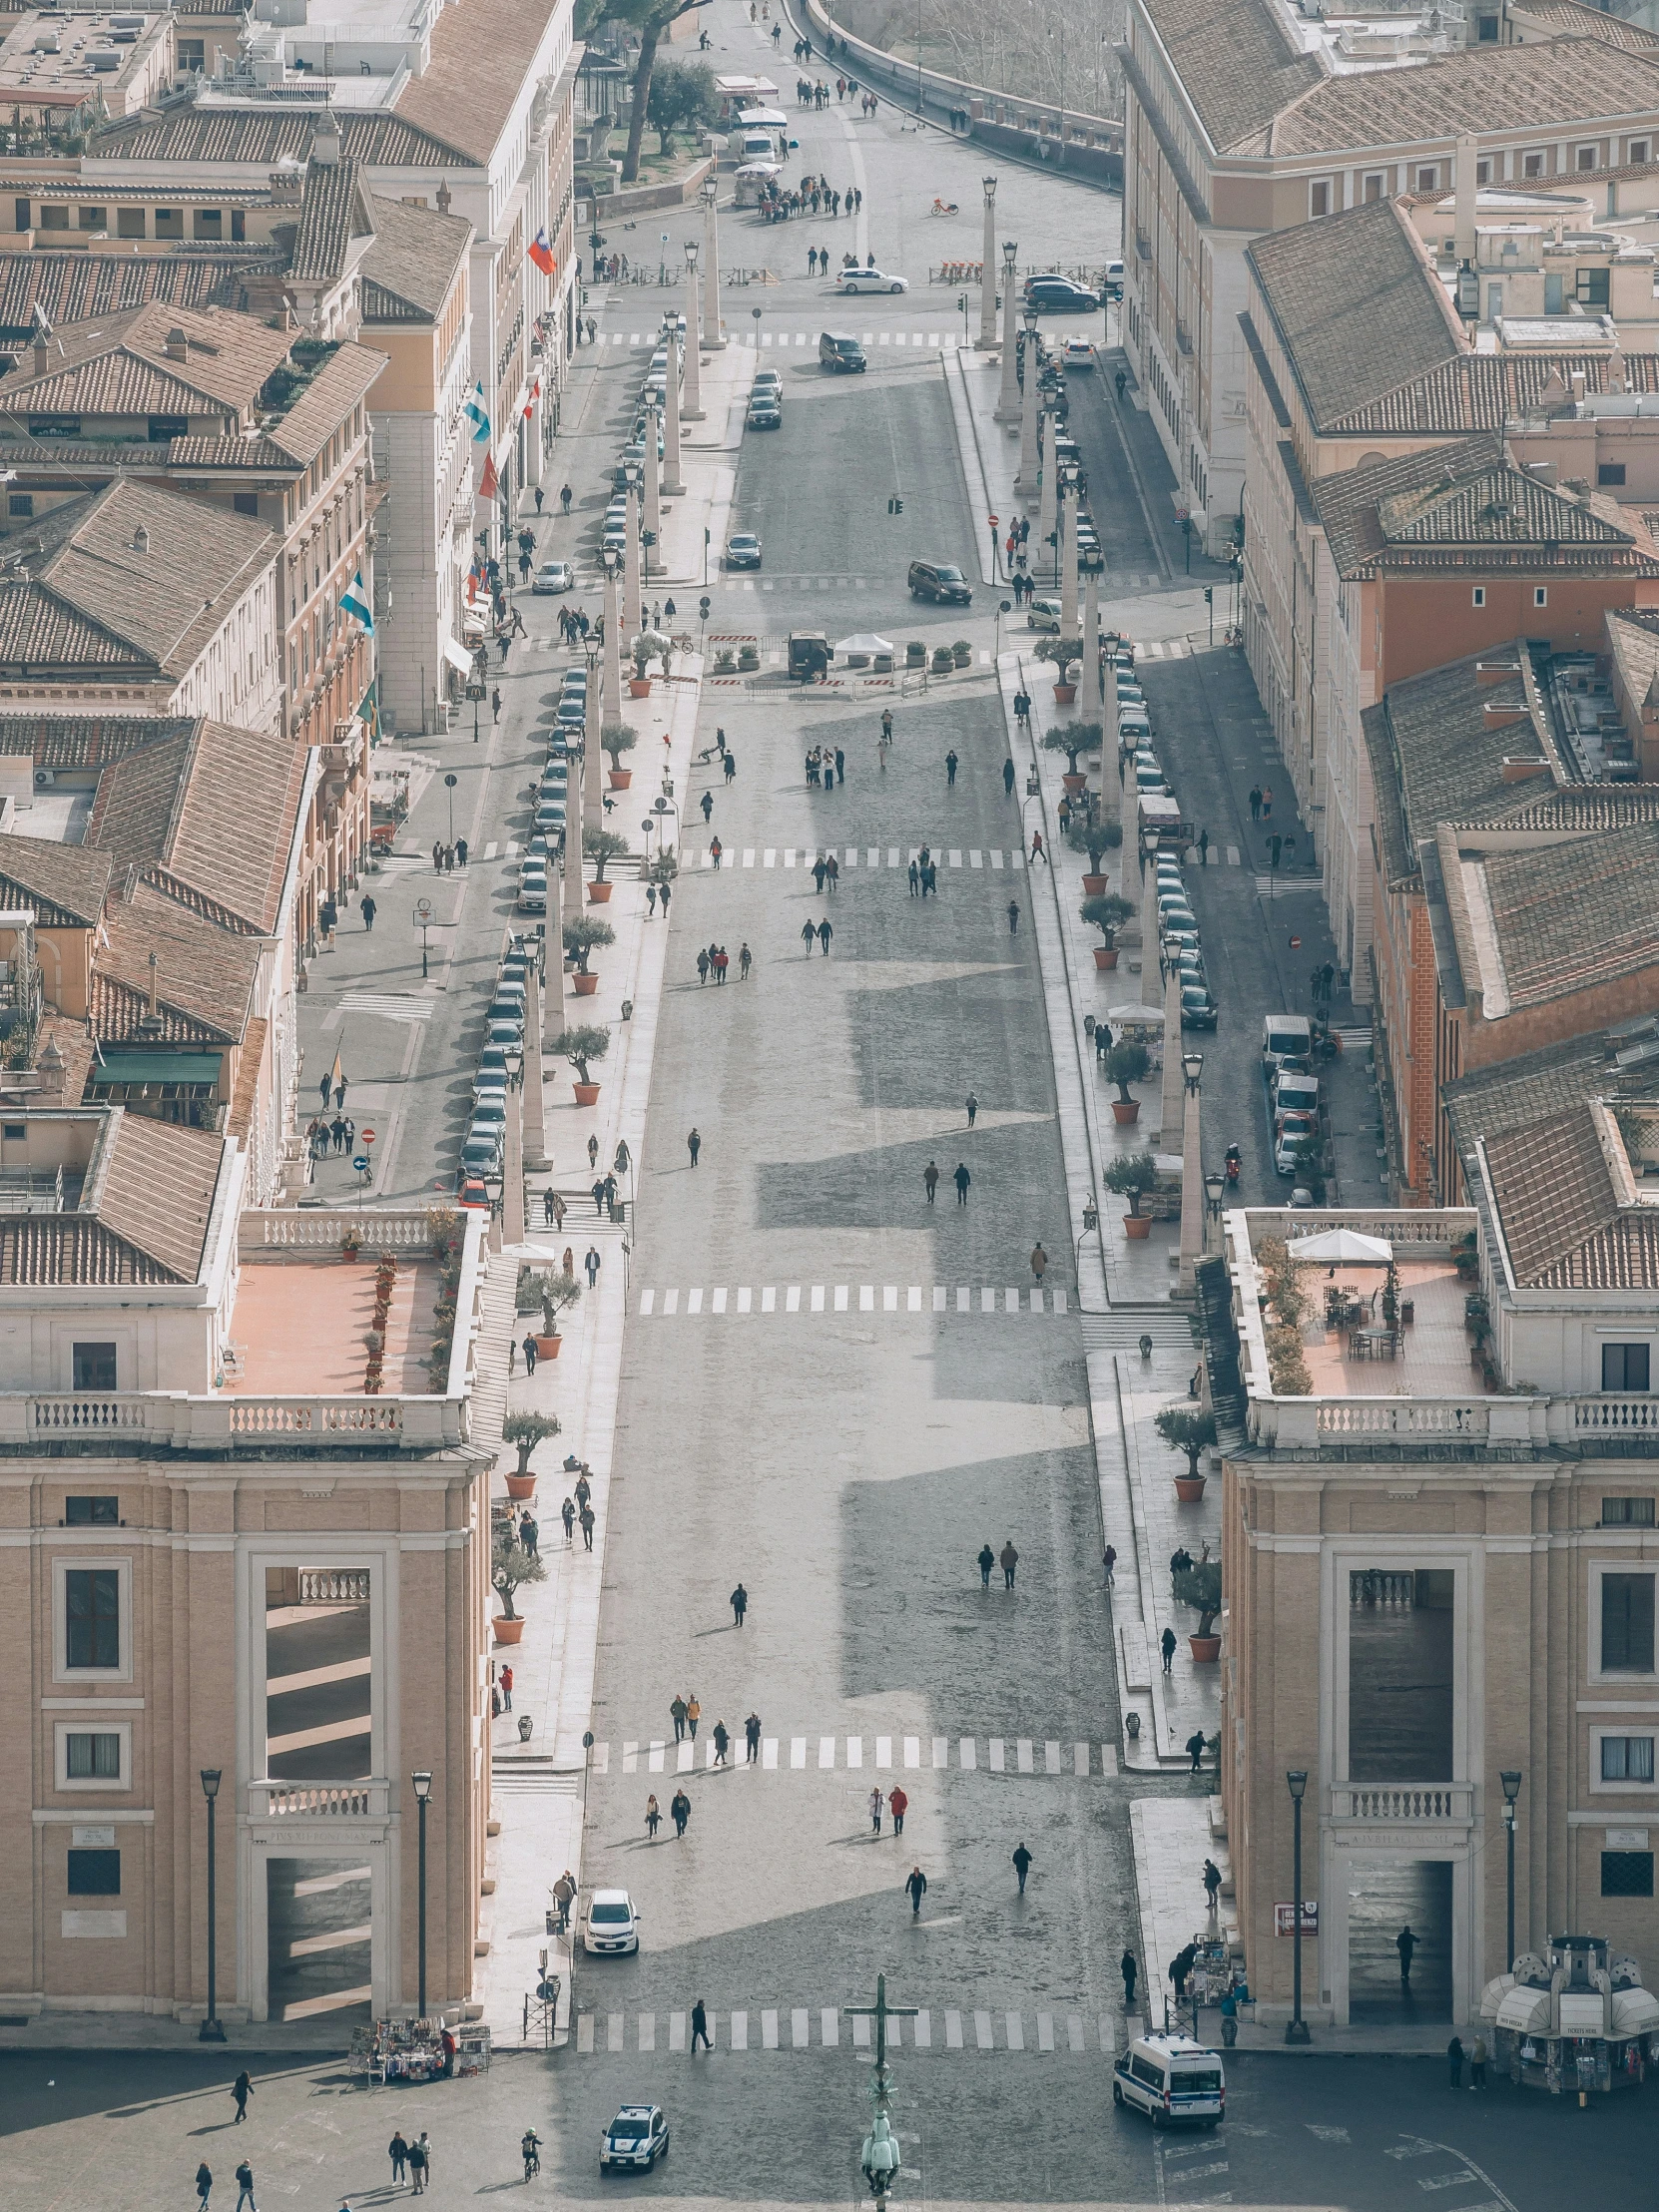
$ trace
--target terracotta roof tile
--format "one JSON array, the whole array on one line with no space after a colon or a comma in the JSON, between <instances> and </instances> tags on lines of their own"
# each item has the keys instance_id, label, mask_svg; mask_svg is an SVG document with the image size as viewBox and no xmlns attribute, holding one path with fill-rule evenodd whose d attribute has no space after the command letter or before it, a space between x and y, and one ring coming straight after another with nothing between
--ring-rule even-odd
<instances>
[{"instance_id":1,"label":"terracotta roof tile","mask_svg":"<svg viewBox=\"0 0 1659 2212\"><path fill-rule=\"evenodd\" d=\"M1581 1104L1530 1125L1485 1139L1486 1163L1510 1261L1518 1281L1527 1286L1544 1284L1594 1237L1616 1227L1619 1217L1617 1197L1590 1112Z\"/></svg>"},{"instance_id":2,"label":"terracotta roof tile","mask_svg":"<svg viewBox=\"0 0 1659 2212\"><path fill-rule=\"evenodd\" d=\"M225 1154L219 1136L125 1111L115 1128L112 1153L98 1189L98 1218L111 1232L184 1282L198 1279L206 1237Z\"/></svg>"},{"instance_id":3,"label":"terracotta roof tile","mask_svg":"<svg viewBox=\"0 0 1659 2212\"><path fill-rule=\"evenodd\" d=\"M269 109L183 108L165 116L143 115L118 122L92 139L82 163L89 189L98 182L98 166L104 162L243 167L268 172L283 160L309 161L316 109L306 106L273 112ZM416 121L397 113L339 114L338 119L342 155L370 171L472 167L477 165L440 130L419 128Z\"/></svg>"},{"instance_id":4,"label":"terracotta roof tile","mask_svg":"<svg viewBox=\"0 0 1659 2212\"><path fill-rule=\"evenodd\" d=\"M1510 1004L1517 1010L1627 976L1651 972L1659 982L1659 824L1650 821L1544 847L1488 854L1479 863Z\"/></svg>"},{"instance_id":5,"label":"terracotta roof tile","mask_svg":"<svg viewBox=\"0 0 1659 2212\"><path fill-rule=\"evenodd\" d=\"M0 340L21 345L33 334L32 308L37 304L54 325L124 311L156 298L177 307L196 308L214 305L243 310L249 301L243 271L262 257L248 251L221 257L178 254L97 255L85 253L0 253Z\"/></svg>"},{"instance_id":6,"label":"terracotta roof tile","mask_svg":"<svg viewBox=\"0 0 1659 2212\"><path fill-rule=\"evenodd\" d=\"M367 197L360 185L358 163L346 157L327 165L312 158L306 172L299 217L289 264L289 276L300 282L331 281L345 276L352 241L372 233Z\"/></svg>"},{"instance_id":7,"label":"terracotta roof tile","mask_svg":"<svg viewBox=\"0 0 1659 2212\"><path fill-rule=\"evenodd\" d=\"M24 834L0 835L0 894L8 905L34 905L43 924L95 927L100 918L116 863L108 853Z\"/></svg>"},{"instance_id":8,"label":"terracotta roof tile","mask_svg":"<svg viewBox=\"0 0 1659 2212\"><path fill-rule=\"evenodd\" d=\"M223 930L141 878L129 896L112 901L106 912L106 937L95 967L94 1028L105 1041L131 1038L146 1015L151 984L150 954L157 955L156 990L166 1040L235 1045L241 1040L250 1017L260 955L258 941Z\"/></svg>"},{"instance_id":9,"label":"terracotta roof tile","mask_svg":"<svg viewBox=\"0 0 1659 2212\"><path fill-rule=\"evenodd\" d=\"M1298 53L1269 0L1146 0L1146 11L1214 147L1221 152L1260 139L1284 106L1322 82L1325 72L1317 55Z\"/></svg>"},{"instance_id":10,"label":"terracotta roof tile","mask_svg":"<svg viewBox=\"0 0 1659 2212\"><path fill-rule=\"evenodd\" d=\"M375 198L373 205L375 238L360 267L363 318L366 324L379 321L432 320L440 313L470 245L471 225L464 219L404 205L386 198Z\"/></svg>"},{"instance_id":11,"label":"terracotta roof tile","mask_svg":"<svg viewBox=\"0 0 1659 2212\"><path fill-rule=\"evenodd\" d=\"M451 0L432 25L428 68L406 82L396 101L395 115L459 148L480 166L490 162L561 0Z\"/></svg>"}]
</instances>

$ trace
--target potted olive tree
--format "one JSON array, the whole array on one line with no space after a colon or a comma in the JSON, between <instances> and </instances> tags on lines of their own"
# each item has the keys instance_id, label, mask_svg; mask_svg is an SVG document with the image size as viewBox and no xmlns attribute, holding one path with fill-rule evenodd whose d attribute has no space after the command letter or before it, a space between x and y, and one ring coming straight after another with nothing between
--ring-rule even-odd
<instances>
[{"instance_id":1,"label":"potted olive tree","mask_svg":"<svg viewBox=\"0 0 1659 2212\"><path fill-rule=\"evenodd\" d=\"M1056 669L1054 699L1056 706L1069 706L1075 703L1076 688L1071 678L1072 667L1082 658L1082 643L1080 637L1062 638L1056 635L1044 638L1037 648L1037 657L1054 662Z\"/></svg>"},{"instance_id":2,"label":"potted olive tree","mask_svg":"<svg viewBox=\"0 0 1659 2212\"><path fill-rule=\"evenodd\" d=\"M575 1071L574 1095L577 1105L590 1106L597 1102L600 1086L591 1079L590 1066L603 1058L609 1049L610 1031L607 1027L595 1026L575 1026L563 1030L553 1039L549 1050L567 1059Z\"/></svg>"},{"instance_id":3,"label":"potted olive tree","mask_svg":"<svg viewBox=\"0 0 1659 2212\"><path fill-rule=\"evenodd\" d=\"M1102 931L1103 944L1093 949L1096 969L1111 970L1117 968L1118 950L1115 943L1115 930L1133 916L1134 906L1116 893L1086 896L1079 910L1081 919Z\"/></svg>"},{"instance_id":4,"label":"potted olive tree","mask_svg":"<svg viewBox=\"0 0 1659 2212\"><path fill-rule=\"evenodd\" d=\"M1084 895L1094 897L1105 893L1108 881L1101 867L1106 853L1122 844L1122 829L1118 823L1093 817L1080 821L1075 816L1067 836L1072 849L1087 853L1089 864L1082 880Z\"/></svg>"},{"instance_id":5,"label":"potted olive tree","mask_svg":"<svg viewBox=\"0 0 1659 2212\"><path fill-rule=\"evenodd\" d=\"M643 632L634 641L633 652L634 674L629 680L629 696L638 699L648 697L651 691L650 662L659 649L653 633Z\"/></svg>"},{"instance_id":6,"label":"potted olive tree","mask_svg":"<svg viewBox=\"0 0 1659 2212\"><path fill-rule=\"evenodd\" d=\"M572 978L575 996L591 996L597 991L599 978L587 970L591 950L608 946L616 941L615 929L596 917L580 915L563 925L563 944L565 953L577 963Z\"/></svg>"},{"instance_id":7,"label":"potted olive tree","mask_svg":"<svg viewBox=\"0 0 1659 2212\"><path fill-rule=\"evenodd\" d=\"M1184 1569L1177 1570L1173 1578L1173 1593L1177 1601L1192 1606L1200 1615L1198 1629L1189 1635L1189 1644L1193 1662L1203 1664L1215 1664L1220 1658L1221 1638L1214 1633L1214 1625L1223 1608L1222 1565L1218 1558L1196 1562Z\"/></svg>"},{"instance_id":8,"label":"potted olive tree","mask_svg":"<svg viewBox=\"0 0 1659 2212\"><path fill-rule=\"evenodd\" d=\"M628 725L618 722L602 725L600 736L601 747L610 759L609 783L613 790L624 790L630 788L632 772L621 767L621 755L634 749L637 742L636 734Z\"/></svg>"},{"instance_id":9,"label":"potted olive tree","mask_svg":"<svg viewBox=\"0 0 1659 2212\"><path fill-rule=\"evenodd\" d=\"M1103 741L1103 730L1099 722L1060 724L1049 728L1043 737L1046 749L1065 752L1068 759L1068 769L1063 778L1065 789L1075 797L1085 789L1086 775L1078 768L1081 756L1100 747Z\"/></svg>"},{"instance_id":10,"label":"potted olive tree","mask_svg":"<svg viewBox=\"0 0 1659 2212\"><path fill-rule=\"evenodd\" d=\"M521 1640L525 1624L514 1606L514 1595L520 1586L542 1582L546 1577L546 1568L539 1554L526 1551L513 1539L509 1523L504 1525L497 1538L492 1557L492 1584L500 1596L502 1611L493 1621L495 1639L498 1644L516 1644Z\"/></svg>"},{"instance_id":11,"label":"potted olive tree","mask_svg":"<svg viewBox=\"0 0 1659 2212\"><path fill-rule=\"evenodd\" d=\"M1106 1056L1104 1073L1118 1088L1118 1098L1112 1102L1113 1118L1121 1126L1133 1125L1138 1119L1139 1102L1130 1095L1129 1086L1146 1078L1152 1066L1147 1048L1137 1042L1126 1040L1116 1044Z\"/></svg>"},{"instance_id":12,"label":"potted olive tree","mask_svg":"<svg viewBox=\"0 0 1659 2212\"><path fill-rule=\"evenodd\" d=\"M589 903L608 903L615 886L605 881L605 868L610 861L625 856L629 848L625 838L610 830L589 829L583 831L582 846L584 855L595 862L595 873L587 888Z\"/></svg>"},{"instance_id":13,"label":"potted olive tree","mask_svg":"<svg viewBox=\"0 0 1659 2212\"><path fill-rule=\"evenodd\" d=\"M556 1359L563 1343L558 1330L558 1317L573 1307L581 1299L581 1287L573 1275L548 1269L540 1274L536 1284L543 1320L543 1330L536 1340L538 1359Z\"/></svg>"},{"instance_id":14,"label":"potted olive tree","mask_svg":"<svg viewBox=\"0 0 1659 2212\"><path fill-rule=\"evenodd\" d=\"M1156 1165L1150 1152L1119 1156L1107 1164L1102 1179L1107 1189L1127 1198L1130 1210L1124 1218L1125 1235L1133 1241L1144 1241L1150 1236L1151 1218L1140 1214L1140 1200L1154 1189L1156 1182Z\"/></svg>"},{"instance_id":15,"label":"potted olive tree","mask_svg":"<svg viewBox=\"0 0 1659 2212\"><path fill-rule=\"evenodd\" d=\"M528 1500L534 1496L537 1478L529 1468L530 1455L536 1444L560 1433L561 1425L557 1417L533 1412L517 1412L504 1419L502 1430L503 1441L516 1445L518 1453L518 1466L507 1473L505 1480L509 1499Z\"/></svg>"},{"instance_id":16,"label":"potted olive tree","mask_svg":"<svg viewBox=\"0 0 1659 2212\"><path fill-rule=\"evenodd\" d=\"M1199 1466L1200 1455L1217 1441L1217 1430L1213 1415L1190 1405L1176 1405L1161 1409L1156 1415L1154 1424L1159 1435L1175 1450L1186 1455L1189 1471L1174 1477L1178 1500L1184 1503L1200 1502L1203 1497L1206 1479Z\"/></svg>"}]
</instances>

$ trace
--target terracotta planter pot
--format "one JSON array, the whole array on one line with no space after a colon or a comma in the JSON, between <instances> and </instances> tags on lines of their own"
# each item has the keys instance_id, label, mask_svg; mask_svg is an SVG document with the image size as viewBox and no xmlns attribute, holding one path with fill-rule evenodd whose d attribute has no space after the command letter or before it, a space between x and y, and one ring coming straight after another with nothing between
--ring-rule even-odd
<instances>
[{"instance_id":1,"label":"terracotta planter pot","mask_svg":"<svg viewBox=\"0 0 1659 2212\"><path fill-rule=\"evenodd\" d=\"M1140 1101L1132 1099L1126 1102L1120 1099L1111 1101L1111 1109L1115 1123L1121 1126L1133 1125L1137 1122L1140 1109Z\"/></svg>"},{"instance_id":2,"label":"terracotta planter pot","mask_svg":"<svg viewBox=\"0 0 1659 2212\"><path fill-rule=\"evenodd\" d=\"M517 1500L529 1500L534 1496L537 1480L536 1475L532 1472L521 1475L516 1472L509 1472L505 1478L508 1497Z\"/></svg>"},{"instance_id":3,"label":"terracotta planter pot","mask_svg":"<svg viewBox=\"0 0 1659 2212\"><path fill-rule=\"evenodd\" d=\"M632 779L632 770L613 768L608 771L610 788L614 790L626 790L630 788Z\"/></svg>"},{"instance_id":4,"label":"terracotta planter pot","mask_svg":"<svg viewBox=\"0 0 1659 2212\"><path fill-rule=\"evenodd\" d=\"M547 1336L538 1333L534 1339L538 1360L549 1361L558 1358L564 1340L559 1336Z\"/></svg>"},{"instance_id":5,"label":"terracotta planter pot","mask_svg":"<svg viewBox=\"0 0 1659 2212\"><path fill-rule=\"evenodd\" d=\"M581 997L590 996L596 993L600 978L595 974L578 971L571 978L574 989L574 995Z\"/></svg>"},{"instance_id":6,"label":"terracotta planter pot","mask_svg":"<svg viewBox=\"0 0 1659 2212\"><path fill-rule=\"evenodd\" d=\"M1152 1223L1151 1218L1127 1214L1122 1220L1126 1236L1132 1241L1146 1241L1150 1236Z\"/></svg>"},{"instance_id":7,"label":"terracotta planter pot","mask_svg":"<svg viewBox=\"0 0 1659 2212\"><path fill-rule=\"evenodd\" d=\"M507 1618L503 1616L496 1616L492 1622L496 1644L516 1644L520 1642L526 1625L522 1618Z\"/></svg>"},{"instance_id":8,"label":"terracotta planter pot","mask_svg":"<svg viewBox=\"0 0 1659 2212\"><path fill-rule=\"evenodd\" d=\"M1084 895L1089 897L1105 895L1107 888L1107 879L1105 875L1086 871L1081 879Z\"/></svg>"},{"instance_id":9,"label":"terracotta planter pot","mask_svg":"<svg viewBox=\"0 0 1659 2212\"><path fill-rule=\"evenodd\" d=\"M1075 797L1086 789L1086 775L1080 772L1068 772L1063 775L1062 782L1067 793Z\"/></svg>"},{"instance_id":10,"label":"terracotta planter pot","mask_svg":"<svg viewBox=\"0 0 1659 2212\"><path fill-rule=\"evenodd\" d=\"M1203 1664L1213 1664L1219 1661L1221 1640L1219 1636L1202 1637L1195 1634L1188 1637L1193 1662Z\"/></svg>"},{"instance_id":11,"label":"terracotta planter pot","mask_svg":"<svg viewBox=\"0 0 1659 2212\"><path fill-rule=\"evenodd\" d=\"M1203 1498L1206 1480L1204 1474L1192 1475L1174 1476L1177 1498L1182 1503L1199 1503Z\"/></svg>"},{"instance_id":12,"label":"terracotta planter pot","mask_svg":"<svg viewBox=\"0 0 1659 2212\"><path fill-rule=\"evenodd\" d=\"M610 881L590 881L587 886L587 896L590 903L602 904L610 901L614 887Z\"/></svg>"},{"instance_id":13,"label":"terracotta planter pot","mask_svg":"<svg viewBox=\"0 0 1659 2212\"><path fill-rule=\"evenodd\" d=\"M1096 946L1094 950L1094 959L1097 970L1109 971L1117 969L1119 955L1117 947Z\"/></svg>"},{"instance_id":14,"label":"terracotta planter pot","mask_svg":"<svg viewBox=\"0 0 1659 2212\"><path fill-rule=\"evenodd\" d=\"M585 1083L578 1081L573 1084L575 1102L580 1106L591 1106L597 1103L600 1090L599 1084L591 1082Z\"/></svg>"},{"instance_id":15,"label":"terracotta planter pot","mask_svg":"<svg viewBox=\"0 0 1659 2212\"><path fill-rule=\"evenodd\" d=\"M648 677L643 678L633 677L628 680L629 695L637 700L650 696L652 680Z\"/></svg>"},{"instance_id":16,"label":"terracotta planter pot","mask_svg":"<svg viewBox=\"0 0 1659 2212\"><path fill-rule=\"evenodd\" d=\"M340 1256L342 1260L348 1264L356 1264L359 1258L359 1251L355 1249L342 1249Z\"/></svg>"},{"instance_id":17,"label":"terracotta planter pot","mask_svg":"<svg viewBox=\"0 0 1659 2212\"><path fill-rule=\"evenodd\" d=\"M1053 690L1054 701L1057 706L1069 706L1075 702L1076 694L1076 685L1056 683Z\"/></svg>"}]
</instances>

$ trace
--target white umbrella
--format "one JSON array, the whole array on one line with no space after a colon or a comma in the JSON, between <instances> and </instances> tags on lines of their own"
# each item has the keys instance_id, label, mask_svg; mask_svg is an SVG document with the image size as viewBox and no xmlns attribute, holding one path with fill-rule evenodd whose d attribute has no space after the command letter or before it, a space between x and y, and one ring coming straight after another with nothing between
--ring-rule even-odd
<instances>
[{"instance_id":1,"label":"white umbrella","mask_svg":"<svg viewBox=\"0 0 1659 2212\"><path fill-rule=\"evenodd\" d=\"M745 127L784 129L789 127L789 118L783 113L773 109L762 108L740 113L739 123Z\"/></svg>"},{"instance_id":2,"label":"white umbrella","mask_svg":"<svg viewBox=\"0 0 1659 2212\"><path fill-rule=\"evenodd\" d=\"M1295 1260L1320 1263L1388 1264L1392 1258L1391 1246L1387 1240L1368 1236L1347 1228L1339 1227L1302 1238L1288 1246L1289 1257Z\"/></svg>"},{"instance_id":3,"label":"white umbrella","mask_svg":"<svg viewBox=\"0 0 1659 2212\"><path fill-rule=\"evenodd\" d=\"M833 649L837 654L873 656L880 654L890 654L895 650L892 644L871 632L851 636L838 642Z\"/></svg>"}]
</instances>

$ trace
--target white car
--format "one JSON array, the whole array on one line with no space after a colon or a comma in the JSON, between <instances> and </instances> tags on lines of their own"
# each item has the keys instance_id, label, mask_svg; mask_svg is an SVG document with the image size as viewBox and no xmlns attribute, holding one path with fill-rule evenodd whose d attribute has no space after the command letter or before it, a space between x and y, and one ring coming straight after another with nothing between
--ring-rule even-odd
<instances>
[{"instance_id":1,"label":"white car","mask_svg":"<svg viewBox=\"0 0 1659 2212\"><path fill-rule=\"evenodd\" d=\"M1074 337L1066 341L1062 355L1063 366L1068 369L1092 369L1095 362L1095 347L1088 338Z\"/></svg>"},{"instance_id":2,"label":"white car","mask_svg":"<svg viewBox=\"0 0 1659 2212\"><path fill-rule=\"evenodd\" d=\"M1030 630L1058 633L1061 626L1062 603L1058 598L1038 597L1029 602L1027 625Z\"/></svg>"},{"instance_id":3,"label":"white car","mask_svg":"<svg viewBox=\"0 0 1659 2212\"><path fill-rule=\"evenodd\" d=\"M637 1952L639 1948L639 1916L627 1891L618 1889L597 1889L590 1894L583 1925L583 1948L594 1955Z\"/></svg>"},{"instance_id":4,"label":"white car","mask_svg":"<svg viewBox=\"0 0 1659 2212\"><path fill-rule=\"evenodd\" d=\"M837 287L843 294L849 296L864 292L881 292L900 294L908 290L907 278L885 274L873 268L848 269L838 274L835 279Z\"/></svg>"},{"instance_id":5,"label":"white car","mask_svg":"<svg viewBox=\"0 0 1659 2212\"><path fill-rule=\"evenodd\" d=\"M762 566L763 551L761 539L753 533L735 533L728 540L723 558L723 566L729 570L758 569Z\"/></svg>"},{"instance_id":6,"label":"white car","mask_svg":"<svg viewBox=\"0 0 1659 2212\"><path fill-rule=\"evenodd\" d=\"M573 586L573 577L569 564L563 561L550 561L542 563L535 573L532 589L533 596L566 594Z\"/></svg>"}]
</instances>

